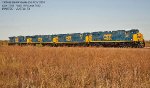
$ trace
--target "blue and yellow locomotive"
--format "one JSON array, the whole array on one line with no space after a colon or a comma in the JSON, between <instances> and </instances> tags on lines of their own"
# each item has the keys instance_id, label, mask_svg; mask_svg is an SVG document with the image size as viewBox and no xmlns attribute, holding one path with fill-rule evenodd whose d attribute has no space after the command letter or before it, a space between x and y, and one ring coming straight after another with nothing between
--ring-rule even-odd
<instances>
[{"instance_id":1,"label":"blue and yellow locomotive","mask_svg":"<svg viewBox=\"0 0 150 88\"><path fill-rule=\"evenodd\" d=\"M65 34L47 35L43 35L25 36L19 36L9 37L9 45L36 45L59 46L95 46L112 47L136 47L141 48L145 47L145 43L144 41L143 34L138 31L140 30L136 29L131 29L133 30L124 31L126 30L110 31L104 31L94 32L88 33L90 32L84 33L77 33Z\"/></svg>"}]
</instances>

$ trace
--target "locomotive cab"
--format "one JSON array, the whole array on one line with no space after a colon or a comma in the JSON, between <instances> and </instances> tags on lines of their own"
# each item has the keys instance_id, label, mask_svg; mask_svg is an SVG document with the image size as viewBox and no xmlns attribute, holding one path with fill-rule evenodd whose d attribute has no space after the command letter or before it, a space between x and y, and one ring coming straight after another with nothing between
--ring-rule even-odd
<instances>
[{"instance_id":1,"label":"locomotive cab","mask_svg":"<svg viewBox=\"0 0 150 88\"><path fill-rule=\"evenodd\" d=\"M138 44L139 47L145 47L145 43L144 39L143 34L139 32L140 33L133 34L133 42L137 44Z\"/></svg>"}]
</instances>

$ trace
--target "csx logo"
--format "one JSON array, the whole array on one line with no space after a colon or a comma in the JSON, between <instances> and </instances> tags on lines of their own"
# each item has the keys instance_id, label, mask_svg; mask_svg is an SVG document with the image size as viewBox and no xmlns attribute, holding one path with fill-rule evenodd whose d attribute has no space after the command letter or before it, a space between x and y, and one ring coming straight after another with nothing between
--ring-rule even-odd
<instances>
[{"instance_id":1,"label":"csx logo","mask_svg":"<svg viewBox=\"0 0 150 88\"><path fill-rule=\"evenodd\" d=\"M66 41L71 41L71 36L67 36L66 39Z\"/></svg>"},{"instance_id":2,"label":"csx logo","mask_svg":"<svg viewBox=\"0 0 150 88\"><path fill-rule=\"evenodd\" d=\"M112 40L112 34L104 34L103 38L105 39L103 40Z\"/></svg>"}]
</instances>

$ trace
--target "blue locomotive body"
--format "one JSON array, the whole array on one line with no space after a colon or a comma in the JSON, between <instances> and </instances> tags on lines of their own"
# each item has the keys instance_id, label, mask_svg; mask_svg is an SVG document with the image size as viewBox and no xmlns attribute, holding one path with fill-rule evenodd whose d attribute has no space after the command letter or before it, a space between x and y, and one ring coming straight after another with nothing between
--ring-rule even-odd
<instances>
[{"instance_id":1,"label":"blue locomotive body","mask_svg":"<svg viewBox=\"0 0 150 88\"><path fill-rule=\"evenodd\" d=\"M106 31L102 32L102 31L97 32L93 32L89 33L90 32L84 33L78 33L66 34L48 35L43 35L25 36L19 36L9 37L9 45L15 45L13 44L22 45L26 44L35 45L40 44L44 45L57 46L113 46L111 47L118 46L135 47L144 47L145 45L144 41L143 34L140 33L139 30L135 29L131 29L133 30L124 31L126 30L110 31Z\"/></svg>"}]
</instances>

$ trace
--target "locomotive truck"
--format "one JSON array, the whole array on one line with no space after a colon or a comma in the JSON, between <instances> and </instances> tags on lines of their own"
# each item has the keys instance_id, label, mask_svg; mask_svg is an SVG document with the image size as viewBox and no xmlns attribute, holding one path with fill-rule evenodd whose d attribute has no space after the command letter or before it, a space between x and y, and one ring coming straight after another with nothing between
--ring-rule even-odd
<instances>
[{"instance_id":1,"label":"locomotive truck","mask_svg":"<svg viewBox=\"0 0 150 88\"><path fill-rule=\"evenodd\" d=\"M103 31L93 32L77 33L59 34L46 35L42 35L24 36L17 36L9 37L9 45L21 45L19 46L28 45L40 45L45 46L45 45L54 47L59 46L95 46L100 47L98 46L105 47L130 47L141 48L145 47L145 43L142 32L141 34L138 29L133 29L125 31L127 30L108 31Z\"/></svg>"}]
</instances>

